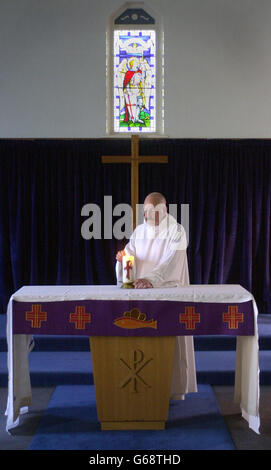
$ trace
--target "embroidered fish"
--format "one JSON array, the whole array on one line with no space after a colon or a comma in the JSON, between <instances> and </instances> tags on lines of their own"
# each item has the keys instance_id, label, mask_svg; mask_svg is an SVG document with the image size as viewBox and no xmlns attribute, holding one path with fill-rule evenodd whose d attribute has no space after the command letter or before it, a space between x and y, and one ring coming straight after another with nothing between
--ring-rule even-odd
<instances>
[{"instance_id":1,"label":"embroidered fish","mask_svg":"<svg viewBox=\"0 0 271 470\"><path fill-rule=\"evenodd\" d=\"M121 328L128 329L149 328L157 329L157 321L152 319L148 321L144 320L140 320L135 318L131 318L124 316L118 318L114 320L114 325L115 325Z\"/></svg>"},{"instance_id":2,"label":"embroidered fish","mask_svg":"<svg viewBox=\"0 0 271 470\"><path fill-rule=\"evenodd\" d=\"M146 321L146 314L140 312L140 310L136 308L134 308L129 311L124 312L123 316L118 318L114 320L114 324L119 327L122 328L127 329L150 328L157 329L157 321L152 319L153 320L150 320Z\"/></svg>"}]
</instances>

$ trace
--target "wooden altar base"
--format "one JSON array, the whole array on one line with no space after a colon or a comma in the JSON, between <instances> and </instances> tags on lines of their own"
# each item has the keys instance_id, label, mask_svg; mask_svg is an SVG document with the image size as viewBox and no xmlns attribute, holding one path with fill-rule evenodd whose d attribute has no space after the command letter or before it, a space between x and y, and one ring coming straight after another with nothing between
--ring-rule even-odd
<instances>
[{"instance_id":1,"label":"wooden altar base","mask_svg":"<svg viewBox=\"0 0 271 470\"><path fill-rule=\"evenodd\" d=\"M160 430L165 428L165 422L168 418L169 403L172 374L174 351L176 339L174 336L164 337L112 337L96 336L90 338L90 343L92 359L98 418L101 424L101 430Z\"/></svg>"}]
</instances>

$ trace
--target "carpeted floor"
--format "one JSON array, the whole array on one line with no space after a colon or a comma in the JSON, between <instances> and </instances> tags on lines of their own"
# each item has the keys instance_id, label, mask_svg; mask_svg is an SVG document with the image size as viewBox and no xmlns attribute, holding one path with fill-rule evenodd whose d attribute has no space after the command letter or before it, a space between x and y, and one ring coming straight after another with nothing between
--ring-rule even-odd
<instances>
[{"instance_id":1,"label":"carpeted floor","mask_svg":"<svg viewBox=\"0 0 271 470\"><path fill-rule=\"evenodd\" d=\"M220 409L234 445L237 450L271 450L271 386L261 386L260 410L261 422L260 435L256 434L248 428L246 421L241 417L238 405L233 403L233 386L217 386L212 388L215 394L218 405ZM33 399L33 405L28 414L21 416L19 426L11 431L11 436L5 431L6 421L4 414L6 405L7 393L7 388L0 388L0 450L26 450L28 449L41 421L43 415L56 388L54 387L35 387L32 389Z\"/></svg>"},{"instance_id":2,"label":"carpeted floor","mask_svg":"<svg viewBox=\"0 0 271 470\"><path fill-rule=\"evenodd\" d=\"M211 387L207 385L199 385L198 393L188 394L185 401L172 401L170 406L168 420L164 431L101 431L96 412L96 400L94 386L65 386L57 387L52 397L30 446L31 450L123 450L204 450L234 450L235 448L221 414Z\"/></svg>"}]
</instances>

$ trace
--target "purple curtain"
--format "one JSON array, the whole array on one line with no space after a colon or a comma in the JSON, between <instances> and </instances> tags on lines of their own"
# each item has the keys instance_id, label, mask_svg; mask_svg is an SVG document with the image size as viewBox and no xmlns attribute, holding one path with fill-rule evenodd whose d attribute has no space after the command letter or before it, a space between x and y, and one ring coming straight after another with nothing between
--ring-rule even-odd
<instances>
[{"instance_id":1,"label":"purple curtain","mask_svg":"<svg viewBox=\"0 0 271 470\"><path fill-rule=\"evenodd\" d=\"M25 284L115 284L114 270L115 252L124 246L125 241L112 239L84 240L81 235L81 224L87 218L80 215L83 204L94 203L103 208L104 195L112 195L113 208L117 203L130 203L130 166L126 164L101 164L101 155L130 155L130 139L96 139L91 140L0 140L0 310L5 313L9 295ZM271 141L267 140L142 139L140 143L140 155L168 155L169 164L141 164L140 169L140 204L149 192L159 191L165 194L168 203L177 204L179 222L181 204L189 204L190 217L188 258L191 284L240 284L254 294L260 313L271 313L270 274L271 176ZM112 217L113 224L119 217ZM102 234L104 221L102 217Z\"/></svg>"}]
</instances>

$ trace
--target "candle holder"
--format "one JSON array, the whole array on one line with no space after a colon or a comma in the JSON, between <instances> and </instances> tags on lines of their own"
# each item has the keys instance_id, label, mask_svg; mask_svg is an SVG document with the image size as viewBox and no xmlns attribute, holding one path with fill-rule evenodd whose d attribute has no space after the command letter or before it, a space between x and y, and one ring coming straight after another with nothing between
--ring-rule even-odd
<instances>
[{"instance_id":1,"label":"candle holder","mask_svg":"<svg viewBox=\"0 0 271 470\"><path fill-rule=\"evenodd\" d=\"M121 287L126 289L130 289L134 288L134 286L133 282L131 283L123 283Z\"/></svg>"}]
</instances>

